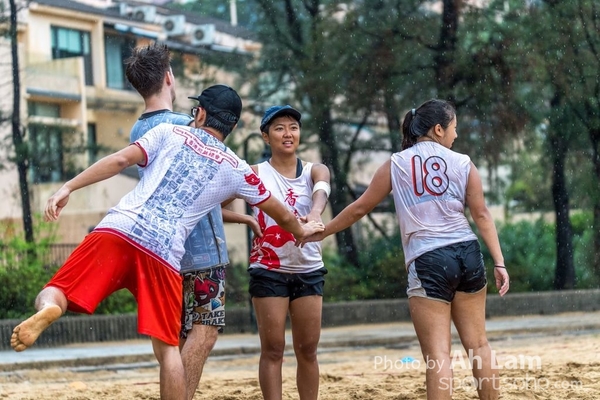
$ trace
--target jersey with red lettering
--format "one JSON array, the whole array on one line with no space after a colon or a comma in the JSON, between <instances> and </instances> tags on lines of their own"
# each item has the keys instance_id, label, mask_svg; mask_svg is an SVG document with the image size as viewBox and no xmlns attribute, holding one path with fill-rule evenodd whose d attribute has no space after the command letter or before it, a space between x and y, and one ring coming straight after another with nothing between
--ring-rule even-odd
<instances>
[{"instance_id":1,"label":"jersey with red lettering","mask_svg":"<svg viewBox=\"0 0 600 400\"><path fill-rule=\"evenodd\" d=\"M314 271L323 267L320 242L309 242L300 247L295 246L295 239L293 235L277 225L275 221L259 209L253 208L264 236L254 238L250 258L250 268L263 268L279 272L294 273L306 273ZM312 208L312 199L313 181L311 175L313 163L306 163L299 177L293 179L287 178L278 173L267 161L257 165L258 175L275 198L281 201L292 213L298 217L306 216Z\"/></svg>"},{"instance_id":2,"label":"jersey with red lettering","mask_svg":"<svg viewBox=\"0 0 600 400\"><path fill-rule=\"evenodd\" d=\"M168 124L161 124L149 131L134 143L146 153L146 163L139 166L145 170L140 181L134 190L125 195L117 205L111 209L95 229L109 231L114 230L165 261L175 270L179 272L181 259L184 253L184 241L198 221L214 207L226 200L236 197L241 198L253 205L262 203L270 197L270 193L246 162L242 160L221 142L203 130Z\"/></svg>"}]
</instances>

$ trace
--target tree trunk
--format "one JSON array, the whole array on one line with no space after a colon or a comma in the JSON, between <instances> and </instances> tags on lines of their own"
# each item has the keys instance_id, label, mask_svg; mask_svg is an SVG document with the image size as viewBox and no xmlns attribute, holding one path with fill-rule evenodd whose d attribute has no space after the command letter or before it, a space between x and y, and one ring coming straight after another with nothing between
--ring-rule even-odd
<instances>
[{"instance_id":1,"label":"tree trunk","mask_svg":"<svg viewBox=\"0 0 600 400\"><path fill-rule=\"evenodd\" d=\"M461 0L443 0L442 24L441 25L440 35L434 59L436 79L436 85L438 92L438 97L454 102L455 100L454 92L455 72L455 54L457 41L460 5Z\"/></svg>"},{"instance_id":2,"label":"tree trunk","mask_svg":"<svg viewBox=\"0 0 600 400\"><path fill-rule=\"evenodd\" d=\"M23 130L21 126L20 113L20 104L21 100L20 91L20 77L18 51L17 28L17 9L15 0L9 0L10 4L10 32L12 63L13 93L13 112L11 120L12 134L12 138L15 151L16 164L19 178L19 187L21 199L23 227L26 241L31 244L34 240L33 225L32 220L30 198L27 178L28 164L28 156L27 145L23 140Z\"/></svg>"},{"instance_id":3,"label":"tree trunk","mask_svg":"<svg viewBox=\"0 0 600 400\"><path fill-rule=\"evenodd\" d=\"M600 204L595 204L593 208L593 250L592 267L598 280L600 280Z\"/></svg>"},{"instance_id":4,"label":"tree trunk","mask_svg":"<svg viewBox=\"0 0 600 400\"><path fill-rule=\"evenodd\" d=\"M323 162L331 170L331 194L329 199L332 211L334 217L340 213L349 203L350 198L347 188L347 172L338 167L341 165L339 148L336 142L331 121L330 109L325 106L317 116L317 125L320 132L321 146L320 146ZM338 250L345 258L349 262L358 267L359 265L358 254L351 226L347 229L336 233L336 239Z\"/></svg>"},{"instance_id":5,"label":"tree trunk","mask_svg":"<svg viewBox=\"0 0 600 400\"><path fill-rule=\"evenodd\" d=\"M600 191L596 186L593 197L594 201L593 208L593 249L592 268L597 278L600 279ZM596 129L595 130L591 130L589 134L592 147L592 163L594 167L594 171L597 179L596 182L600 182L600 130Z\"/></svg>"},{"instance_id":6,"label":"tree trunk","mask_svg":"<svg viewBox=\"0 0 600 400\"><path fill-rule=\"evenodd\" d=\"M575 278L575 274L573 254L573 234L569 214L569 198L566 184L565 173L565 160L567 155L569 142L568 138L561 134L561 128L555 124L551 120L550 145L553 167L552 175L553 173L552 192L556 218L556 248L557 254L554 286L555 290L570 289L574 288ZM551 112L555 112L560 115L560 109L561 95L557 92L551 102Z\"/></svg>"},{"instance_id":7,"label":"tree trunk","mask_svg":"<svg viewBox=\"0 0 600 400\"><path fill-rule=\"evenodd\" d=\"M384 96L385 106L385 110L389 134L390 138L391 152L393 153L401 151L402 136L401 129L401 124L398 109L394 100L394 94L386 90Z\"/></svg>"}]
</instances>

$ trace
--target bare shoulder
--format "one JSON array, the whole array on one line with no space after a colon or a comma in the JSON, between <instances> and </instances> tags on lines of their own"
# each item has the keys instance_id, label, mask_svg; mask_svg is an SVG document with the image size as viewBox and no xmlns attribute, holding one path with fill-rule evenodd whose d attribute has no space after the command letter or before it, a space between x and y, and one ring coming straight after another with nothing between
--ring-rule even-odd
<instances>
[{"instance_id":1,"label":"bare shoulder","mask_svg":"<svg viewBox=\"0 0 600 400\"><path fill-rule=\"evenodd\" d=\"M330 178L330 173L329 169L326 165L319 163L313 163L312 169L311 172L311 176L314 182L320 181L324 181L329 182Z\"/></svg>"}]
</instances>

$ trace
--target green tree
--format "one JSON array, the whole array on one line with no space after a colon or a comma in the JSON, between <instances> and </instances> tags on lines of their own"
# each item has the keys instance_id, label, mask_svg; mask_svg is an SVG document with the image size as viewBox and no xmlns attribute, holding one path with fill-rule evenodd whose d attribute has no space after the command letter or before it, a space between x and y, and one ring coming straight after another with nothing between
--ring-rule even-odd
<instances>
[{"instance_id":1,"label":"green tree","mask_svg":"<svg viewBox=\"0 0 600 400\"><path fill-rule=\"evenodd\" d=\"M592 169L596 184L590 186L593 212L593 226L596 227L593 241L595 249L593 259L594 271L600 278L600 189L597 183L600 179L600 81L598 77L600 73L600 38L598 31L600 24L600 14L597 2L592 0L579 0L573 1L547 2L552 4L551 10L556 17L558 30L563 36L563 50L560 58L562 62L556 66L561 79L556 80L558 86L564 91L566 96L565 100L570 115L579 122L571 124L576 128L573 133L577 134L580 130L586 132L589 140L587 155L591 161Z\"/></svg>"},{"instance_id":2,"label":"green tree","mask_svg":"<svg viewBox=\"0 0 600 400\"><path fill-rule=\"evenodd\" d=\"M21 200L22 217L25 240L29 243L34 243L34 236L30 197L28 182L27 177L29 158L28 146L24 139L25 133L25 129L21 122L21 97L20 74L20 67L18 55L18 39L17 35L18 13L18 6L15 0L9 0L9 20L8 35L10 39L12 76L12 92L13 98L10 122L11 122L12 139L12 143L14 150L14 157L10 161L16 165L19 179L19 192Z\"/></svg>"},{"instance_id":3,"label":"green tree","mask_svg":"<svg viewBox=\"0 0 600 400\"><path fill-rule=\"evenodd\" d=\"M342 90L338 65L343 55L343 49L330 46L330 37L338 23L332 16L339 2L332 0L313 0L309 1L287 0L276 2L269 0L254 0L258 6L260 23L259 34L263 44L258 70L260 74L256 97L264 102L292 102L302 109L305 116L309 116L309 128L303 131L318 133L319 147L324 164L329 167L332 174L330 204L335 216L352 200L348 190L348 171L343 168L342 153L335 118L337 107L335 103L336 97ZM350 262L358 266L358 253L352 230L348 229L336 234L338 248ZM304 137L305 143L311 139Z\"/></svg>"},{"instance_id":4,"label":"green tree","mask_svg":"<svg viewBox=\"0 0 600 400\"><path fill-rule=\"evenodd\" d=\"M534 31L532 38L537 51L546 68L545 83L551 90L548 133L548 152L552 159L553 177L552 190L556 219L557 262L555 280L555 288L560 289L574 287L575 271L573 256L573 234L569 216L570 208L569 177L566 171L568 164L568 153L577 143L582 131L587 131L591 145L588 153L596 175L596 182L600 175L600 119L597 115L600 111L600 83L597 78L600 67L600 41L597 34L597 27L600 22L595 1L585 0L569 1L555 0L545 0L543 6L532 11ZM594 210L598 209L599 190L597 185L592 185L591 194ZM600 256L596 256L596 270L600 273ZM598 218L594 218L594 226L600 225L600 212ZM600 245L600 234L595 234L596 243Z\"/></svg>"}]
</instances>

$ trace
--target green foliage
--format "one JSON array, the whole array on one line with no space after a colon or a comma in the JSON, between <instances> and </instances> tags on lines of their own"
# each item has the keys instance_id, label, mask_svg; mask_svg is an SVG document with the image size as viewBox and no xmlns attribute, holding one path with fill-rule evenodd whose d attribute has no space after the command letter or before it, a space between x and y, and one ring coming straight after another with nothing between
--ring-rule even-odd
<instances>
[{"instance_id":1,"label":"green foliage","mask_svg":"<svg viewBox=\"0 0 600 400\"><path fill-rule=\"evenodd\" d=\"M402 249L399 231L397 230L389 237L385 237L372 233L368 233L369 240L365 242L360 252L360 263L363 267L363 273L364 281L368 295L367 298L381 298L379 299L406 297L407 275L405 265L404 255Z\"/></svg>"},{"instance_id":2,"label":"green foliage","mask_svg":"<svg viewBox=\"0 0 600 400\"><path fill-rule=\"evenodd\" d=\"M511 285L510 292L548 291L552 290L556 268L555 224L539 219L533 222L525 221L503 224L498 227L499 236L505 260L510 276ZM587 216L583 213L575 213L571 219L576 233L574 243L574 255L576 270L576 288L582 289L596 287L597 283L592 270L592 229L588 219L592 216ZM496 291L492 281L493 273L492 268L493 264L488 250L482 244L482 248L490 279L490 292Z\"/></svg>"},{"instance_id":3,"label":"green foliage","mask_svg":"<svg viewBox=\"0 0 600 400\"><path fill-rule=\"evenodd\" d=\"M120 314L137 313L137 302L131 293L127 289L122 289L112 294L99 304L94 313L97 314Z\"/></svg>"},{"instance_id":4,"label":"green foliage","mask_svg":"<svg viewBox=\"0 0 600 400\"><path fill-rule=\"evenodd\" d=\"M593 216L591 211L583 211L579 212L573 212L570 217L573 233L576 236L582 236L586 234L586 231L591 231L593 228Z\"/></svg>"},{"instance_id":5,"label":"green foliage","mask_svg":"<svg viewBox=\"0 0 600 400\"><path fill-rule=\"evenodd\" d=\"M35 297L54 273L55 269L44 265L42 261L48 250L47 243L28 243L18 237L7 241L0 242L3 256L0 265L0 319L22 318L29 315L35 311L34 306Z\"/></svg>"},{"instance_id":6,"label":"green foliage","mask_svg":"<svg viewBox=\"0 0 600 400\"><path fill-rule=\"evenodd\" d=\"M247 306L250 298L248 291L249 283L249 274L245 265L236 264L238 265L230 265L226 270L226 302L227 306L238 305Z\"/></svg>"},{"instance_id":7,"label":"green foliage","mask_svg":"<svg viewBox=\"0 0 600 400\"><path fill-rule=\"evenodd\" d=\"M343 257L336 251L330 248L323 248L323 260L328 273L325 277L324 300L329 302L357 300L367 298L368 294L365 287L362 284L362 280L361 271L349 263L344 261Z\"/></svg>"},{"instance_id":8,"label":"green foliage","mask_svg":"<svg viewBox=\"0 0 600 400\"><path fill-rule=\"evenodd\" d=\"M594 250L594 234L592 229L586 229L581 235L577 235L574 239L574 258L576 278L575 282L576 288L584 289L585 288L598 288L600 285L600 278L595 274L593 268Z\"/></svg>"},{"instance_id":9,"label":"green foliage","mask_svg":"<svg viewBox=\"0 0 600 400\"><path fill-rule=\"evenodd\" d=\"M406 297L407 276L398 232L388 238L369 234L367 240L362 240L360 268L355 268L350 264L345 262L340 255L330 249L324 249L323 259L329 272L326 280L325 301L342 301L366 299L385 299ZM553 290L556 258L555 225L539 219L535 221L523 221L498 225L499 236L511 281L510 293ZM597 287L599 283L593 272L592 266L593 250L593 231L590 213L573 213L572 220L574 234L574 256L576 268L576 288L584 289ZM497 293L493 279L493 263L487 249L481 240L485 263L488 268L488 292Z\"/></svg>"},{"instance_id":10,"label":"green foliage","mask_svg":"<svg viewBox=\"0 0 600 400\"><path fill-rule=\"evenodd\" d=\"M231 20L231 9L229 0L221 1L200 1L184 2L180 3L174 2L170 4L174 9L178 8L201 16L219 19L228 22ZM238 25L250 29L254 28L260 23L257 17L256 10L256 6L254 0L236 0L237 18Z\"/></svg>"},{"instance_id":11,"label":"green foliage","mask_svg":"<svg viewBox=\"0 0 600 400\"><path fill-rule=\"evenodd\" d=\"M329 272L326 280L325 301L342 301L366 299L388 299L406 297L407 276L398 231L388 238L368 232L366 235L369 240L363 240L360 252L360 269L344 261L340 255L330 249L324 249L323 255L324 263Z\"/></svg>"},{"instance_id":12,"label":"green foliage","mask_svg":"<svg viewBox=\"0 0 600 400\"><path fill-rule=\"evenodd\" d=\"M554 231L554 226L539 219L534 222L522 221L512 224L506 224L499 227L499 236L506 265L510 274L511 292L522 292L548 290L552 290L555 270L556 250ZM482 244L482 251L486 260L486 265L490 266L488 273L490 280L489 290L495 291L495 285L491 282L493 275L491 258L487 249Z\"/></svg>"},{"instance_id":13,"label":"green foliage","mask_svg":"<svg viewBox=\"0 0 600 400\"><path fill-rule=\"evenodd\" d=\"M345 261L338 252L330 248L323 248L323 258L327 271L324 300L328 302L368 299L389 299L406 297L407 276L398 231L387 238L368 232L362 241L360 263L361 267L357 268ZM499 235L511 280L511 293L552 290L555 271L556 251L554 225L539 219L535 221L523 221L498 225ZM0 241L3 257L0 264L0 319L23 318L34 312L34 301L37 294L58 268L46 263L52 241L47 238L31 246L18 237L7 241ZM592 270L593 246L593 228L591 224L592 216L589 212L573 213L572 220L574 235L574 256L576 268L576 287L581 289L597 287L599 283ZM249 300L248 289L249 276L244 265L235 265L227 268L227 306L246 306ZM112 314L135 313L137 308L135 300L127 290L120 290L110 296L97 307L96 314ZM482 251L488 267L489 292L495 293L491 256L483 244Z\"/></svg>"},{"instance_id":14,"label":"green foliage","mask_svg":"<svg viewBox=\"0 0 600 400\"><path fill-rule=\"evenodd\" d=\"M3 255L0 265L0 319L21 319L29 316L36 311L34 307L36 297L57 270L59 266L47 261L50 260L52 240L42 239L35 243L30 244L19 238L15 238L0 243ZM137 305L132 295L126 290L120 290L110 296L101 303L96 310L95 314L113 314L134 313L137 309Z\"/></svg>"},{"instance_id":15,"label":"green foliage","mask_svg":"<svg viewBox=\"0 0 600 400\"><path fill-rule=\"evenodd\" d=\"M56 225L42 222L38 215L35 219L35 234L36 242L28 243L15 233L14 227L10 225L2 225L0 229L3 233L0 237L0 250L2 254L0 261L0 319L21 319L29 316L35 312L34 303L37 295L51 278L60 266L55 263L56 255L52 250L56 239L55 235ZM95 314L116 314L137 312L137 305L132 295L126 290L121 290L106 298L96 309Z\"/></svg>"}]
</instances>

